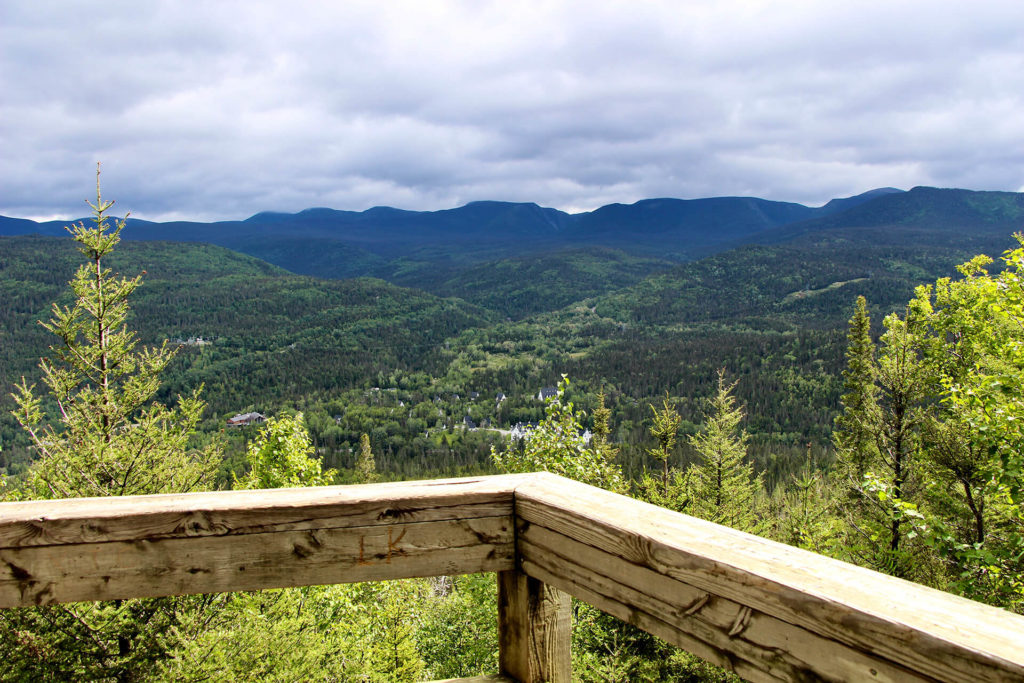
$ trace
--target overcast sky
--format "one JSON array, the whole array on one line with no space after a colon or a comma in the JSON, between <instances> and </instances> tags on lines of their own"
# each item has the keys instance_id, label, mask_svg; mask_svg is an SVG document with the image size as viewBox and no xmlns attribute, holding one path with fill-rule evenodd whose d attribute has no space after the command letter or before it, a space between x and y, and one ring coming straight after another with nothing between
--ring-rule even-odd
<instances>
[{"instance_id":1,"label":"overcast sky","mask_svg":"<svg viewBox=\"0 0 1024 683\"><path fill-rule=\"evenodd\" d=\"M449 208L479 199L528 201L572 211L652 197L747 195L815 205L877 187L926 185L1020 191L1024 185L1024 1L891 0L538 2L344 1L302 2L10 0L0 4L0 215L64 218L83 215L96 161L103 161L105 193L138 218L235 219L263 210L294 211L315 206L360 210L379 204L409 209Z\"/></svg>"}]
</instances>

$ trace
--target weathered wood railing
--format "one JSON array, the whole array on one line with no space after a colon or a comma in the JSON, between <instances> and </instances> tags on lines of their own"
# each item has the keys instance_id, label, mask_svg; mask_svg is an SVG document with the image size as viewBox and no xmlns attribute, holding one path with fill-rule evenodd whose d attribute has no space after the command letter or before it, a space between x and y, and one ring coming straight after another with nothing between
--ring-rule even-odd
<instances>
[{"instance_id":1,"label":"weathered wood railing","mask_svg":"<svg viewBox=\"0 0 1024 683\"><path fill-rule=\"evenodd\" d=\"M545 473L345 487L228 492L0 504L0 607L376 580L495 571L499 573L499 625L502 673L523 682L569 680L568 593L751 680L1024 681L1024 617L652 506Z\"/></svg>"}]
</instances>

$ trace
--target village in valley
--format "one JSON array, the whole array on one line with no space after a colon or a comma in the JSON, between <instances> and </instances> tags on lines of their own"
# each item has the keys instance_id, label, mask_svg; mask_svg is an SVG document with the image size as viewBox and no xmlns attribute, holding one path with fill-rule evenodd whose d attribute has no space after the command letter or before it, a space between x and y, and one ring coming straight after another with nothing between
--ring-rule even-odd
<instances>
[{"instance_id":1,"label":"village in valley","mask_svg":"<svg viewBox=\"0 0 1024 683\"><path fill-rule=\"evenodd\" d=\"M391 387L373 387L360 392L347 392L343 399L327 402L328 414L315 409L304 413L318 454L328 462L342 464L355 453L360 432L369 433L373 450L386 457L396 455L398 443L418 443L428 450L452 448L469 440L487 447L519 442L543 420L545 403L558 397L558 388L552 385L539 387L535 392L510 394L500 391L486 397L477 391L432 393ZM224 426L236 429L261 425L271 416L251 407L225 419ZM587 444L591 438L591 430L585 428L580 435Z\"/></svg>"}]
</instances>

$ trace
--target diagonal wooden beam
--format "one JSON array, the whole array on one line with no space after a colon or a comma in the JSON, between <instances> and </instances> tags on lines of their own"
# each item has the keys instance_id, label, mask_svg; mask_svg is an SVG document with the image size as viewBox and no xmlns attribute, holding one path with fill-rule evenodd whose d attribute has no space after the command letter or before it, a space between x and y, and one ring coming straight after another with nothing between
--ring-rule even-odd
<instances>
[{"instance_id":1,"label":"diagonal wooden beam","mask_svg":"<svg viewBox=\"0 0 1024 683\"><path fill-rule=\"evenodd\" d=\"M912 583L687 516L552 475L539 474L516 489L517 555L523 572L752 680L865 680L1024 681L1024 617Z\"/></svg>"}]
</instances>

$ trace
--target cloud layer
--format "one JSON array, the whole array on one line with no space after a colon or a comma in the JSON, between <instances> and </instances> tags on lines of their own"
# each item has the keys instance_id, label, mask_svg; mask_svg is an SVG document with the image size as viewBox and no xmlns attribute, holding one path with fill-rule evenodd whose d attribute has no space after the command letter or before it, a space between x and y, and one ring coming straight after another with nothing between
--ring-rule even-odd
<instances>
[{"instance_id":1,"label":"cloud layer","mask_svg":"<svg viewBox=\"0 0 1024 683\"><path fill-rule=\"evenodd\" d=\"M970 4L941 1L773 2L755 0L642 2L392 2L206 3L105 1L100 8L69 2L3 3L0 40L0 214L31 217L81 215L94 162L104 162L104 187L139 218L242 218L261 210L295 211L315 205L357 210L383 204L412 209L446 208L481 199L531 201L572 211L657 196L749 195L814 204L880 186L930 185L1019 191L1024 179L1024 3L1014 0Z\"/></svg>"}]
</instances>

